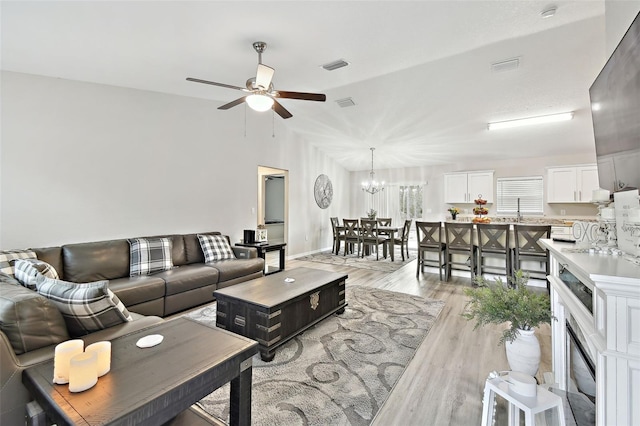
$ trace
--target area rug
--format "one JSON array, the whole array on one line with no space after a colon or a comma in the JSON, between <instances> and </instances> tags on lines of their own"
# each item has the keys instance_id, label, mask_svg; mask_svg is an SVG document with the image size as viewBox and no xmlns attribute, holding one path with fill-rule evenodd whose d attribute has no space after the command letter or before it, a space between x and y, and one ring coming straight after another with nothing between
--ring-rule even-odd
<instances>
[{"instance_id":1,"label":"area rug","mask_svg":"<svg viewBox=\"0 0 640 426\"><path fill-rule=\"evenodd\" d=\"M418 257L415 251L409 250L409 258L406 257L404 262L398 250L395 254L395 260L392 262L388 256L385 260L381 255L377 261L375 253L360 259L357 254L339 255L335 255L331 252L323 252L296 258L296 260L300 260L337 265L341 265L363 269L373 270L383 272L393 272L399 269Z\"/></svg>"},{"instance_id":2,"label":"area rug","mask_svg":"<svg viewBox=\"0 0 640 426\"><path fill-rule=\"evenodd\" d=\"M441 312L445 302L400 293L359 286L346 287L347 308L342 315L333 315L277 349L274 360L268 363L262 361L259 354L253 357L252 425L369 425ZM229 423L229 384L200 400L201 407L210 414ZM193 320L215 325L215 303L187 314Z\"/></svg>"}]
</instances>

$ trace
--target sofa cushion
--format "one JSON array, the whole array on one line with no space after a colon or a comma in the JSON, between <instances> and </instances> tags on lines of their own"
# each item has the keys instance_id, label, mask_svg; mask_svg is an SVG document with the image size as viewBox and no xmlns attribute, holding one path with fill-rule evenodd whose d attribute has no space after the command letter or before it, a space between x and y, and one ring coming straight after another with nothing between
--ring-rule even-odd
<instances>
[{"instance_id":1,"label":"sofa cushion","mask_svg":"<svg viewBox=\"0 0 640 426\"><path fill-rule=\"evenodd\" d=\"M161 299L165 296L165 281L155 275L149 276L129 277L110 280L109 287L120 299L126 306L131 306L136 305L154 300Z\"/></svg>"},{"instance_id":2,"label":"sofa cushion","mask_svg":"<svg viewBox=\"0 0 640 426\"><path fill-rule=\"evenodd\" d=\"M36 290L36 279L39 274L41 274L48 278L59 279L58 273L53 266L43 261L36 259L16 259L14 265L14 274L16 278L20 283L22 285L32 290Z\"/></svg>"},{"instance_id":3,"label":"sofa cushion","mask_svg":"<svg viewBox=\"0 0 640 426\"><path fill-rule=\"evenodd\" d=\"M235 259L235 256L226 237L221 235L207 235L197 234L198 238L200 242L201 248L204 254L204 261L207 263L215 261L230 259Z\"/></svg>"},{"instance_id":4,"label":"sofa cushion","mask_svg":"<svg viewBox=\"0 0 640 426\"><path fill-rule=\"evenodd\" d=\"M50 264L56 271L60 279L65 279L64 274L63 262L62 255L62 247L47 247L45 248L31 248L36 254L37 259L44 261Z\"/></svg>"},{"instance_id":5,"label":"sofa cushion","mask_svg":"<svg viewBox=\"0 0 640 426\"><path fill-rule=\"evenodd\" d=\"M18 355L34 350L59 343L69 339L65 322L58 308L49 300L36 292L6 280L0 279L0 328L8 338L14 351Z\"/></svg>"},{"instance_id":6,"label":"sofa cushion","mask_svg":"<svg viewBox=\"0 0 640 426\"><path fill-rule=\"evenodd\" d=\"M109 288L106 280L89 283L77 284L39 276L37 282L37 288L38 292L52 301L58 308L66 322L68 332L73 338L84 335L132 320L131 316L125 306Z\"/></svg>"},{"instance_id":7,"label":"sofa cushion","mask_svg":"<svg viewBox=\"0 0 640 426\"><path fill-rule=\"evenodd\" d=\"M166 284L166 296L184 292L194 289L211 285L217 283L219 278L219 274L218 270L201 264L194 264L190 265L184 265L165 272L154 274L154 277L162 278Z\"/></svg>"},{"instance_id":8,"label":"sofa cushion","mask_svg":"<svg viewBox=\"0 0 640 426\"><path fill-rule=\"evenodd\" d=\"M205 264L208 266L214 268L219 271L219 283L245 276L258 272L262 272L264 267L264 260L259 257L258 258L225 260L208 263Z\"/></svg>"},{"instance_id":9,"label":"sofa cushion","mask_svg":"<svg viewBox=\"0 0 640 426\"><path fill-rule=\"evenodd\" d=\"M34 251L30 250L6 250L4 251L0 251L0 272L5 273L10 275L14 275L14 268L13 261L17 259L24 259L28 258L35 259L36 255Z\"/></svg>"},{"instance_id":10,"label":"sofa cushion","mask_svg":"<svg viewBox=\"0 0 640 426\"><path fill-rule=\"evenodd\" d=\"M129 276L129 255L130 249L129 244L126 239L95 242L71 244L62 246L62 251L64 266L64 279L67 281L82 283L104 280L110 280Z\"/></svg>"},{"instance_id":11,"label":"sofa cushion","mask_svg":"<svg viewBox=\"0 0 640 426\"><path fill-rule=\"evenodd\" d=\"M148 275L155 272L164 271L173 268L172 255L172 243L170 238L133 238L128 240L130 247L130 276Z\"/></svg>"}]
</instances>

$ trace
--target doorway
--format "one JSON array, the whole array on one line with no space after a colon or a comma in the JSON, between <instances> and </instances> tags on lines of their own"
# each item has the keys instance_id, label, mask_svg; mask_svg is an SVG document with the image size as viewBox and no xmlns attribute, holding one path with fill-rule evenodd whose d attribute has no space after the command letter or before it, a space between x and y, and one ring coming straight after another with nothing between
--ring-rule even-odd
<instances>
[{"instance_id":1,"label":"doorway","mask_svg":"<svg viewBox=\"0 0 640 426\"><path fill-rule=\"evenodd\" d=\"M262 166L258 166L258 208L257 225L265 225L267 232L267 237L270 242L282 242L287 243L288 235L288 170L274 168Z\"/></svg>"}]
</instances>

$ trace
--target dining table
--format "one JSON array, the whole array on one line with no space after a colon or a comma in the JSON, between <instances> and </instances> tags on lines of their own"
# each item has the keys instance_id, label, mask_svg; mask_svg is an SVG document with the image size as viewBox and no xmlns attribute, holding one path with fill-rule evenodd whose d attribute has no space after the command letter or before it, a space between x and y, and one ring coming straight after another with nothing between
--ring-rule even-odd
<instances>
[{"instance_id":1,"label":"dining table","mask_svg":"<svg viewBox=\"0 0 640 426\"><path fill-rule=\"evenodd\" d=\"M386 235L388 236L388 241L390 260L394 262L394 254L395 248L394 250L395 245L394 243L395 239L395 235L400 229L399 227L389 226L378 226L377 229L380 234L381 230ZM345 230L345 227L342 225L340 225L335 228L339 233ZM383 257L386 258L387 256L385 250ZM355 229L360 229L360 226ZM386 244L385 249L386 251Z\"/></svg>"}]
</instances>

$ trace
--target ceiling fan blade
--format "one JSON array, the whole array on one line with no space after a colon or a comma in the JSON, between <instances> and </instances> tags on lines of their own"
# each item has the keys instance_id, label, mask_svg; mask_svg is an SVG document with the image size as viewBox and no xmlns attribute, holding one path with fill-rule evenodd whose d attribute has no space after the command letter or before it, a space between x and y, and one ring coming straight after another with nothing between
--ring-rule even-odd
<instances>
[{"instance_id":1,"label":"ceiling fan blade","mask_svg":"<svg viewBox=\"0 0 640 426\"><path fill-rule=\"evenodd\" d=\"M302 100L318 101L322 102L326 101L326 94L306 93L300 92L282 91L278 90L275 96L281 98L297 99Z\"/></svg>"},{"instance_id":2,"label":"ceiling fan blade","mask_svg":"<svg viewBox=\"0 0 640 426\"><path fill-rule=\"evenodd\" d=\"M217 108L221 110L226 110L245 102L246 96L244 97L242 97L224 105L221 106Z\"/></svg>"},{"instance_id":3,"label":"ceiling fan blade","mask_svg":"<svg viewBox=\"0 0 640 426\"><path fill-rule=\"evenodd\" d=\"M244 91L247 91L247 89L240 87L226 84L222 83L214 82L200 79L192 78L187 78L186 80L188 81L206 84L222 87L227 88Z\"/></svg>"},{"instance_id":4,"label":"ceiling fan blade","mask_svg":"<svg viewBox=\"0 0 640 426\"><path fill-rule=\"evenodd\" d=\"M272 80L275 71L274 69L263 64L258 64L257 68L256 77L256 86L260 87L264 90L268 90Z\"/></svg>"},{"instance_id":5,"label":"ceiling fan blade","mask_svg":"<svg viewBox=\"0 0 640 426\"><path fill-rule=\"evenodd\" d=\"M284 119L292 118L292 114L287 110L278 102L274 99L274 102L272 108L274 111Z\"/></svg>"}]
</instances>

